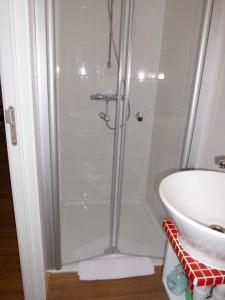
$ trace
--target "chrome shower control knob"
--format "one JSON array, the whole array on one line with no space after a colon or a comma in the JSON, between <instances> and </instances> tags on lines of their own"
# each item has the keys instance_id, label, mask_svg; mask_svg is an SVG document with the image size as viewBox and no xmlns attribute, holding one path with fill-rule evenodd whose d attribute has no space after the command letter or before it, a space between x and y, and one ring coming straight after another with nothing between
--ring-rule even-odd
<instances>
[{"instance_id":1,"label":"chrome shower control knob","mask_svg":"<svg viewBox=\"0 0 225 300\"><path fill-rule=\"evenodd\" d=\"M143 120L143 114L139 112L138 113L137 111L136 116L137 121L142 122Z\"/></svg>"}]
</instances>

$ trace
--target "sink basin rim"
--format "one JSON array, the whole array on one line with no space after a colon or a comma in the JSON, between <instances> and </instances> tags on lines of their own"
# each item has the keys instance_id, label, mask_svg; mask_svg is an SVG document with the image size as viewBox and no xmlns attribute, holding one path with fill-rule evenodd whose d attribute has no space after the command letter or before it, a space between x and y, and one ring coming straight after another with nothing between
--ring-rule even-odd
<instances>
[{"instance_id":1,"label":"sink basin rim","mask_svg":"<svg viewBox=\"0 0 225 300\"><path fill-rule=\"evenodd\" d=\"M186 222L198 227L200 229L204 231L214 235L218 237L224 237L225 239L225 233L214 230L210 228L206 225L200 223L200 222L188 217L172 205L169 202L164 194L164 188L163 186L165 182L168 178L170 178L178 173L195 172L195 173L198 172L216 172L218 171L199 170L186 170L184 171L179 171L169 175L161 181L160 185L159 186L159 194L162 201L164 205L180 217L184 219ZM222 172L217 172L220 173Z\"/></svg>"}]
</instances>

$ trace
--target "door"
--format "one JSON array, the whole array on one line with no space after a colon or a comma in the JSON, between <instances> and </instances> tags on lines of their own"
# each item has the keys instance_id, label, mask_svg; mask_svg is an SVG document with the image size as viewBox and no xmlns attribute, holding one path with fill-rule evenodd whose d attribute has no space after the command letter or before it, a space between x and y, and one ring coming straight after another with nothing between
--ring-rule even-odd
<instances>
[{"instance_id":1,"label":"door","mask_svg":"<svg viewBox=\"0 0 225 300\"><path fill-rule=\"evenodd\" d=\"M31 65L32 61L31 56L31 48L29 21L31 17L29 13L29 7L30 1L9 1L5 0L0 2L0 9L1 13L0 24L0 68L3 102L3 108L9 112L5 114L5 120L10 121L15 121L15 124L5 124L11 183L15 216L21 267L25 299L45 299L46 294L45 285L45 271L42 233L41 229L40 202L40 196L38 188L37 163L34 121L33 92ZM10 114L9 107L12 107ZM8 119L7 115L11 115Z\"/></svg>"}]
</instances>

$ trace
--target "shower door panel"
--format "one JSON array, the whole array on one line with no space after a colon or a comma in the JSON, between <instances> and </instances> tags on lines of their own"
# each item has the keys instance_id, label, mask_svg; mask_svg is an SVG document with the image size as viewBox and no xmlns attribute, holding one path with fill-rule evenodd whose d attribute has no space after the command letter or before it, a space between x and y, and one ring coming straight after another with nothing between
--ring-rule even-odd
<instances>
[{"instance_id":1,"label":"shower door panel","mask_svg":"<svg viewBox=\"0 0 225 300\"><path fill-rule=\"evenodd\" d=\"M164 248L160 222L166 213L158 197L158 186L161 179L167 174L179 168L190 102L203 8L204 0L197 1L193 0L110 0L54 0L55 30L55 45L56 59L55 63L57 102L60 204L63 264L69 264L86 257L98 256L106 252L119 252L162 257ZM132 18L132 54L130 60L126 61L129 32L129 22ZM110 7L113 3L113 37L110 43ZM116 97L110 101L100 100L101 96L108 97ZM124 103L128 104L124 112ZM128 68L131 64L130 75ZM123 148L125 156L123 160Z\"/></svg>"},{"instance_id":2,"label":"shower door panel","mask_svg":"<svg viewBox=\"0 0 225 300\"><path fill-rule=\"evenodd\" d=\"M132 36L132 49L129 99L131 108L130 118L127 123L125 143L125 155L121 204L121 211L119 237L119 248L121 252L162 257L164 249L162 234L160 229L162 219L166 214L158 195L158 187L160 182L167 174L180 168L180 163L187 119L191 99L192 83L194 76L194 68L197 57L197 53L204 1L186 0L168 0L156 1L134 0L134 6Z\"/></svg>"},{"instance_id":3,"label":"shower door panel","mask_svg":"<svg viewBox=\"0 0 225 300\"><path fill-rule=\"evenodd\" d=\"M103 0L89 0L85 1L71 0L55 0L55 23L56 75L57 97L59 167L60 195L62 260L65 265L86 257L103 254L109 243L110 206L114 132L106 127L104 121L99 117L99 113L105 110L105 101L95 100L90 100L90 95L100 92L102 93L115 94L117 86L117 63L114 55L111 56L111 67L107 68L109 36L109 21L107 1ZM119 2L115 0L114 11L115 28L114 33L116 42L118 42ZM113 125L115 110L115 103L111 102L109 106L109 113L112 117Z\"/></svg>"}]
</instances>

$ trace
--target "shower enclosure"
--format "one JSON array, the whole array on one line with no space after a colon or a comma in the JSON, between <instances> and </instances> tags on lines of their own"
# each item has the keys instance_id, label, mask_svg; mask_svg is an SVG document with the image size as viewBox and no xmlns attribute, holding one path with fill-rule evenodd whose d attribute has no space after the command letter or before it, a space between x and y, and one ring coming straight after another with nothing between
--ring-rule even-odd
<instances>
[{"instance_id":1,"label":"shower enclosure","mask_svg":"<svg viewBox=\"0 0 225 300\"><path fill-rule=\"evenodd\" d=\"M189 143L185 143L188 130L190 136L190 112L193 119L193 90L199 87L196 82L201 76L211 10L210 1L180 0L46 0L46 11L48 46L48 74L50 122L51 158L56 268L66 265L71 265L83 259L106 254L117 253L151 256L157 264L162 259L164 250L164 239L160 227L160 223L165 213L158 196L158 183L167 174L181 168L181 162L188 159L181 154L188 152Z\"/></svg>"}]
</instances>

